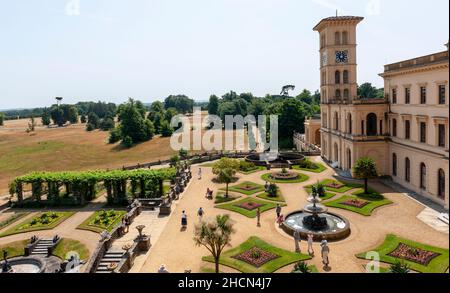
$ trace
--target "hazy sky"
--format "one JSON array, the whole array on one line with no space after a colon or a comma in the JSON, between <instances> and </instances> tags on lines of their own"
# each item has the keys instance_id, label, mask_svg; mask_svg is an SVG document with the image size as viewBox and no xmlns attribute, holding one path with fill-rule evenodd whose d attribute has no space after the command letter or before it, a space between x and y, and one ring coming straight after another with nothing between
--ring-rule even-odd
<instances>
[{"instance_id":1,"label":"hazy sky","mask_svg":"<svg viewBox=\"0 0 450 293\"><path fill-rule=\"evenodd\" d=\"M228 91L251 92L256 95L278 94L284 84L293 84L297 86L295 94L304 88L315 90L319 85L319 35L311 29L322 18L334 15L337 7L341 14L364 16L365 20L359 27L358 35L359 83L368 81L382 87L382 79L378 76L384 64L445 50L443 44L448 41L449 0L188 0L0 0L0 109L46 106L54 102L54 97L62 96L68 104L83 100L104 100L122 103L129 96L148 102L164 98L171 94L186 94L197 100L207 100L210 94L221 95Z\"/></svg>"}]
</instances>

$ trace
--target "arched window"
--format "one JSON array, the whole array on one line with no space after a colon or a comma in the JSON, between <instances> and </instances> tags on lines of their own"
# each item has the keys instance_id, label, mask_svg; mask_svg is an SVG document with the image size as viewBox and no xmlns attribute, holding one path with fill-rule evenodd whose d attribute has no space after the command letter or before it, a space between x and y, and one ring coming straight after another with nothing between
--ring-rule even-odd
<instances>
[{"instance_id":1,"label":"arched window","mask_svg":"<svg viewBox=\"0 0 450 293\"><path fill-rule=\"evenodd\" d=\"M349 84L349 74L348 70L344 70L343 73L343 83L345 84Z\"/></svg>"},{"instance_id":2,"label":"arched window","mask_svg":"<svg viewBox=\"0 0 450 293\"><path fill-rule=\"evenodd\" d=\"M393 137L397 137L397 121L398 120L394 119L392 121L392 135Z\"/></svg>"},{"instance_id":3,"label":"arched window","mask_svg":"<svg viewBox=\"0 0 450 293\"><path fill-rule=\"evenodd\" d=\"M426 190L426 173L427 175L426 165L423 163L421 163L420 166L420 188L424 190Z\"/></svg>"},{"instance_id":4,"label":"arched window","mask_svg":"<svg viewBox=\"0 0 450 293\"><path fill-rule=\"evenodd\" d=\"M339 130L339 117L337 112L334 112L334 128L335 130Z\"/></svg>"},{"instance_id":5,"label":"arched window","mask_svg":"<svg viewBox=\"0 0 450 293\"><path fill-rule=\"evenodd\" d=\"M392 172L393 176L397 176L397 157L396 153L393 153L392 160Z\"/></svg>"},{"instance_id":6,"label":"arched window","mask_svg":"<svg viewBox=\"0 0 450 293\"><path fill-rule=\"evenodd\" d=\"M338 70L336 71L335 72L335 84L340 84L341 82L341 74L339 70Z\"/></svg>"},{"instance_id":7,"label":"arched window","mask_svg":"<svg viewBox=\"0 0 450 293\"><path fill-rule=\"evenodd\" d=\"M347 130L348 134L352 134L352 115L349 113L347 117Z\"/></svg>"},{"instance_id":8,"label":"arched window","mask_svg":"<svg viewBox=\"0 0 450 293\"><path fill-rule=\"evenodd\" d=\"M338 99L342 98L341 97L341 90L337 89L335 93L335 97Z\"/></svg>"},{"instance_id":9,"label":"arched window","mask_svg":"<svg viewBox=\"0 0 450 293\"><path fill-rule=\"evenodd\" d=\"M334 145L334 161L337 162L339 161L339 150L338 145L336 142Z\"/></svg>"},{"instance_id":10,"label":"arched window","mask_svg":"<svg viewBox=\"0 0 450 293\"><path fill-rule=\"evenodd\" d=\"M342 34L342 43L343 45L347 45L348 43L348 34L345 30Z\"/></svg>"},{"instance_id":11,"label":"arched window","mask_svg":"<svg viewBox=\"0 0 450 293\"><path fill-rule=\"evenodd\" d=\"M445 173L443 169L439 169L438 174L438 197L443 200L445 200L445 190L446 186L445 179Z\"/></svg>"},{"instance_id":12,"label":"arched window","mask_svg":"<svg viewBox=\"0 0 450 293\"><path fill-rule=\"evenodd\" d=\"M406 182L410 182L410 162L409 158L405 158L405 180Z\"/></svg>"},{"instance_id":13,"label":"arched window","mask_svg":"<svg viewBox=\"0 0 450 293\"><path fill-rule=\"evenodd\" d=\"M367 115L367 126L366 135L369 136L376 136L377 134L377 118L376 114L372 113L371 113Z\"/></svg>"},{"instance_id":14,"label":"arched window","mask_svg":"<svg viewBox=\"0 0 450 293\"><path fill-rule=\"evenodd\" d=\"M336 32L335 35L335 45L340 45L341 43L341 36L340 32Z\"/></svg>"},{"instance_id":15,"label":"arched window","mask_svg":"<svg viewBox=\"0 0 450 293\"><path fill-rule=\"evenodd\" d=\"M349 90L348 89L344 89L344 99L348 100L349 98Z\"/></svg>"},{"instance_id":16,"label":"arched window","mask_svg":"<svg viewBox=\"0 0 450 293\"><path fill-rule=\"evenodd\" d=\"M347 152L347 169L350 170L352 169L352 162L351 151L348 147Z\"/></svg>"}]
</instances>

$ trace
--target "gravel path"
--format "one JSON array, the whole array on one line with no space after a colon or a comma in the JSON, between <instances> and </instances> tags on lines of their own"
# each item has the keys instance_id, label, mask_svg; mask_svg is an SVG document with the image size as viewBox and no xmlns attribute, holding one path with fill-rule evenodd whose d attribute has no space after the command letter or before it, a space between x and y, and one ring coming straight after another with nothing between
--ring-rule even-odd
<instances>
[{"instance_id":1,"label":"gravel path","mask_svg":"<svg viewBox=\"0 0 450 293\"><path fill-rule=\"evenodd\" d=\"M203 267L212 268L211 264L206 263L201 260L202 256L208 255L208 251L204 248L195 246L193 240L194 225L198 220L195 214L200 206L205 210L205 217L213 217L219 214L229 213L237 231L232 237L232 247L238 246L252 236L256 236L273 245L288 250L294 250L294 243L293 239L280 230L275 223L275 214L273 210L263 213L261 217L261 227L256 227L256 219L251 219L236 213L214 208L214 202L207 200L204 196L207 187L212 188L215 194L225 184L215 184L211 181L214 177L211 168L202 167L203 179L197 180L198 166L193 166L194 178L178 203L174 208L171 216L158 241L153 246L141 270L142 273L156 272L161 264L165 264L167 269L171 272L184 272L187 268L199 273ZM352 233L347 239L330 244L330 260L331 272L350 272L363 273L365 261L355 258L355 254L371 249L382 243L386 235L392 233L413 240L441 247L449 247L449 241L448 234L438 232L419 220L417 216L425 207L402 194L394 193L383 185L376 183L370 185L381 192L395 204L383 207L374 211L371 217L367 217L345 210L330 208L330 212L334 212L347 218L351 225ZM324 172L319 174L307 172L302 172L311 177L308 181L296 184L279 184L288 206L282 209L284 214L301 209L306 203L307 194L302 187L335 176L334 171L329 168ZM264 171L248 175L238 175L241 181L251 181L261 184L265 184L260 176L268 171ZM319 243L314 243L316 255L310 263L316 265L320 272L324 272L321 264ZM188 228L185 232L180 232L180 224L181 214L184 209L188 215ZM233 269L221 266L221 272L234 272ZM290 272L292 266L283 267L279 272ZM302 251L306 251L306 244L303 240L301 244Z\"/></svg>"}]
</instances>

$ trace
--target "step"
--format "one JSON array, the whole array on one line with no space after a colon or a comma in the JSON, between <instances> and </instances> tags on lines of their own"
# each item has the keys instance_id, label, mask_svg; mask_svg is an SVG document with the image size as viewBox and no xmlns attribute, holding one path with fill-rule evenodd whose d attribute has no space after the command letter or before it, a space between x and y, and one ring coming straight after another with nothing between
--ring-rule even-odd
<instances>
[{"instance_id":1,"label":"step","mask_svg":"<svg viewBox=\"0 0 450 293\"><path fill-rule=\"evenodd\" d=\"M102 258L122 258L123 254L107 254Z\"/></svg>"},{"instance_id":2,"label":"step","mask_svg":"<svg viewBox=\"0 0 450 293\"><path fill-rule=\"evenodd\" d=\"M112 259L113 258L109 259L101 259L99 263L99 265L103 265L103 264L107 265L111 263L118 263L122 261L124 259L120 258L116 258Z\"/></svg>"}]
</instances>

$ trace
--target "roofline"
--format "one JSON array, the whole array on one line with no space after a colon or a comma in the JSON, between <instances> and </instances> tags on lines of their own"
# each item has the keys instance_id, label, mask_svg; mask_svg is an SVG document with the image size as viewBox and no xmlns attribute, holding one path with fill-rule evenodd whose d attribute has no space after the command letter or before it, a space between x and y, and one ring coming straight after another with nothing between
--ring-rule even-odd
<instances>
[{"instance_id":1,"label":"roofline","mask_svg":"<svg viewBox=\"0 0 450 293\"><path fill-rule=\"evenodd\" d=\"M364 21L364 17L352 16L341 16L339 17L331 17L322 19L313 29L315 31L320 31L323 24L328 22L329 23L354 23L359 24L363 19Z\"/></svg>"}]
</instances>

